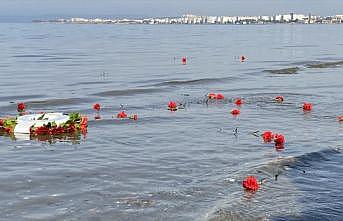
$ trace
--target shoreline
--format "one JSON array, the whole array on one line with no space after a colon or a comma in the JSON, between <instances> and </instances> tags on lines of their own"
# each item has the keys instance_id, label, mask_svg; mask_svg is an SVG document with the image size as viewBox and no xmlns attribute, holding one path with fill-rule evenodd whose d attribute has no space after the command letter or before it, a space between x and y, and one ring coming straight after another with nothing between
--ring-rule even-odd
<instances>
[{"instance_id":1,"label":"shoreline","mask_svg":"<svg viewBox=\"0 0 343 221\"><path fill-rule=\"evenodd\" d=\"M323 17L310 14L307 15L291 13L290 14L286 14L267 16L201 16L189 14L183 15L179 17L146 18L144 19L129 19L125 18L121 19L95 18L62 18L47 20L34 20L31 22L38 23L51 23L74 24L139 24L158 25L162 24L175 25L241 25L254 24L258 25L273 24L343 24L343 15L339 15L327 16Z\"/></svg>"}]
</instances>

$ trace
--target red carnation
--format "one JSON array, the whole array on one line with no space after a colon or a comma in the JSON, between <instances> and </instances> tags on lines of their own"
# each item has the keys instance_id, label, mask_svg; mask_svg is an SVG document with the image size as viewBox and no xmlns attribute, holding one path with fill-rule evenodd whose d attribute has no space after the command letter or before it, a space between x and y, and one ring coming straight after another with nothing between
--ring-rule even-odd
<instances>
[{"instance_id":1,"label":"red carnation","mask_svg":"<svg viewBox=\"0 0 343 221\"><path fill-rule=\"evenodd\" d=\"M101 107L99 103L97 103L93 105L93 109L97 111L100 111Z\"/></svg>"},{"instance_id":2,"label":"red carnation","mask_svg":"<svg viewBox=\"0 0 343 221\"><path fill-rule=\"evenodd\" d=\"M117 114L117 118L127 118L127 114L123 111L121 111L121 112Z\"/></svg>"},{"instance_id":3,"label":"red carnation","mask_svg":"<svg viewBox=\"0 0 343 221\"><path fill-rule=\"evenodd\" d=\"M278 96L276 97L275 98L276 102L281 103L284 101L284 97L282 96Z\"/></svg>"},{"instance_id":4,"label":"red carnation","mask_svg":"<svg viewBox=\"0 0 343 221\"><path fill-rule=\"evenodd\" d=\"M281 134L275 134L274 137L275 146L280 147L282 147L284 145L285 141L285 139L283 135Z\"/></svg>"},{"instance_id":5,"label":"red carnation","mask_svg":"<svg viewBox=\"0 0 343 221\"><path fill-rule=\"evenodd\" d=\"M41 126L36 128L35 129L34 131L35 135L42 135L49 134L49 128L48 128L44 126Z\"/></svg>"},{"instance_id":6,"label":"red carnation","mask_svg":"<svg viewBox=\"0 0 343 221\"><path fill-rule=\"evenodd\" d=\"M21 102L22 103L18 103L17 107L17 111L20 112L24 112L25 110L25 104Z\"/></svg>"},{"instance_id":7,"label":"red carnation","mask_svg":"<svg viewBox=\"0 0 343 221\"><path fill-rule=\"evenodd\" d=\"M216 97L216 99L220 100L224 99L224 95L220 93L218 93Z\"/></svg>"},{"instance_id":8,"label":"red carnation","mask_svg":"<svg viewBox=\"0 0 343 221\"><path fill-rule=\"evenodd\" d=\"M172 111L176 111L177 110L177 106L176 102L172 101L170 101L168 105L168 109Z\"/></svg>"},{"instance_id":9,"label":"red carnation","mask_svg":"<svg viewBox=\"0 0 343 221\"><path fill-rule=\"evenodd\" d=\"M232 111L231 109L231 114L234 115L239 115L240 114L240 110L238 109L233 109Z\"/></svg>"},{"instance_id":10,"label":"red carnation","mask_svg":"<svg viewBox=\"0 0 343 221\"><path fill-rule=\"evenodd\" d=\"M235 104L239 106L243 104L243 100L239 98L240 99L236 99L235 102Z\"/></svg>"},{"instance_id":11,"label":"red carnation","mask_svg":"<svg viewBox=\"0 0 343 221\"><path fill-rule=\"evenodd\" d=\"M64 133L64 128L60 126L55 128L50 129L50 133L51 135L55 135ZM81 128L82 130L82 127Z\"/></svg>"},{"instance_id":12,"label":"red carnation","mask_svg":"<svg viewBox=\"0 0 343 221\"><path fill-rule=\"evenodd\" d=\"M4 122L1 118L0 120L0 127L2 127L4 123Z\"/></svg>"},{"instance_id":13,"label":"red carnation","mask_svg":"<svg viewBox=\"0 0 343 221\"><path fill-rule=\"evenodd\" d=\"M183 65L186 65L187 61L187 58L186 57L182 57L182 59L181 60Z\"/></svg>"},{"instance_id":14,"label":"red carnation","mask_svg":"<svg viewBox=\"0 0 343 221\"><path fill-rule=\"evenodd\" d=\"M253 176L248 176L242 183L243 187L247 190L252 191L257 191L259 187L259 185L257 179Z\"/></svg>"},{"instance_id":15,"label":"red carnation","mask_svg":"<svg viewBox=\"0 0 343 221\"><path fill-rule=\"evenodd\" d=\"M268 141L268 143L272 141L273 137L273 133L270 131L265 131L262 135L262 137L265 143L266 142L267 143Z\"/></svg>"},{"instance_id":16,"label":"red carnation","mask_svg":"<svg viewBox=\"0 0 343 221\"><path fill-rule=\"evenodd\" d=\"M214 93L209 93L208 95L208 99L217 99L217 95Z\"/></svg>"},{"instance_id":17,"label":"red carnation","mask_svg":"<svg viewBox=\"0 0 343 221\"><path fill-rule=\"evenodd\" d=\"M9 127L5 128L6 133L8 133L9 134L13 132L13 128Z\"/></svg>"},{"instance_id":18,"label":"red carnation","mask_svg":"<svg viewBox=\"0 0 343 221\"><path fill-rule=\"evenodd\" d=\"M134 120L138 120L138 115L136 114L134 114L130 116L130 119Z\"/></svg>"},{"instance_id":19,"label":"red carnation","mask_svg":"<svg viewBox=\"0 0 343 221\"><path fill-rule=\"evenodd\" d=\"M303 105L303 110L306 111L311 111L312 109L312 104L310 103L306 103L306 101Z\"/></svg>"}]
</instances>

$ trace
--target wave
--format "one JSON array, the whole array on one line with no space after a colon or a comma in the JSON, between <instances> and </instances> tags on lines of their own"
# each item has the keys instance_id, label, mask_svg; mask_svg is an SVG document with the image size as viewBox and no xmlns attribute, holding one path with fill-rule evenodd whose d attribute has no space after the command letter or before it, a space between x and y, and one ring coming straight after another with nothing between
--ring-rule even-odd
<instances>
[{"instance_id":1,"label":"wave","mask_svg":"<svg viewBox=\"0 0 343 221\"><path fill-rule=\"evenodd\" d=\"M337 61L333 62L314 62L304 65L308 68L330 68L341 67L343 65L343 61Z\"/></svg>"},{"instance_id":2,"label":"wave","mask_svg":"<svg viewBox=\"0 0 343 221\"><path fill-rule=\"evenodd\" d=\"M234 78L232 77L229 77L225 78L204 78L200 79L182 80L175 80L167 81L160 83L158 83L151 86L169 86L186 85L197 85L201 84L218 83L223 82L229 80L234 80Z\"/></svg>"},{"instance_id":3,"label":"wave","mask_svg":"<svg viewBox=\"0 0 343 221\"><path fill-rule=\"evenodd\" d=\"M134 88L134 89L116 90L112 90L96 93L95 93L91 95L98 96L112 97L119 96L128 96L140 94L153 93L157 93L163 91L163 89L159 88Z\"/></svg>"},{"instance_id":4,"label":"wave","mask_svg":"<svg viewBox=\"0 0 343 221\"><path fill-rule=\"evenodd\" d=\"M38 107L55 106L64 105L77 104L82 103L88 100L89 99L81 98L64 98L58 99L58 98L56 99L41 100L35 101L30 101L26 102L27 105L31 107Z\"/></svg>"},{"instance_id":5,"label":"wave","mask_svg":"<svg viewBox=\"0 0 343 221\"><path fill-rule=\"evenodd\" d=\"M302 68L309 68L313 69L328 68L333 68L342 67L343 65L343 61L332 61L328 62L310 61L300 61L302 62L297 62L290 64L293 65L297 65L295 66L286 68L278 69L272 69L264 70L264 72L268 72L273 74L288 75L297 74L301 69Z\"/></svg>"},{"instance_id":6,"label":"wave","mask_svg":"<svg viewBox=\"0 0 343 221\"><path fill-rule=\"evenodd\" d=\"M298 198L304 196L303 190L299 189L294 183L293 179L299 177L300 180L309 179L307 173L312 174L312 170L316 170L317 167L321 168L323 163L329 161L338 154L342 153L342 148L332 148L303 154L299 156L279 158L256 167L246 174L256 174L261 179L265 181L258 192L254 193L242 192L240 180L238 187L232 187L233 191L232 195L218 204L214 209L207 214L205 220L217 221L256 220L274 220L269 218L288 217L303 217L304 215L300 204ZM311 187L311 179L307 184L302 184ZM236 179L242 180L243 176Z\"/></svg>"},{"instance_id":7,"label":"wave","mask_svg":"<svg viewBox=\"0 0 343 221\"><path fill-rule=\"evenodd\" d=\"M70 87L81 85L97 85L106 84L113 83L113 81L91 81L87 82L80 82L68 84L65 85L68 86L72 86Z\"/></svg>"},{"instance_id":8,"label":"wave","mask_svg":"<svg viewBox=\"0 0 343 221\"><path fill-rule=\"evenodd\" d=\"M279 69L271 70L265 70L265 72L268 72L273 74L288 75L297 74L300 69L299 67L290 67L288 68Z\"/></svg>"}]
</instances>

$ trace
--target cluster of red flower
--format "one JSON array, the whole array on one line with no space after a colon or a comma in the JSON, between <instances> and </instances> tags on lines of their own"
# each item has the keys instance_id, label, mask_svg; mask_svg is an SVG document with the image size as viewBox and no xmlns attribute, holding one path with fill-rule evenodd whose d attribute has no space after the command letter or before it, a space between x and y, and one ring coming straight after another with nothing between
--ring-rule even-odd
<instances>
[{"instance_id":1,"label":"cluster of red flower","mask_svg":"<svg viewBox=\"0 0 343 221\"><path fill-rule=\"evenodd\" d=\"M55 135L65 133L74 133L78 131L79 129L84 135L87 131L88 123L88 119L86 116L82 116L80 122L77 120L71 120L68 122L60 126L50 124L38 127L36 127L30 128L30 134L35 136L42 135Z\"/></svg>"},{"instance_id":2,"label":"cluster of red flower","mask_svg":"<svg viewBox=\"0 0 343 221\"><path fill-rule=\"evenodd\" d=\"M280 149L284 148L285 139L283 135L281 134L274 134L270 131L265 131L262 135L262 137L264 141L264 142L269 143L273 141L274 141L275 145L276 148Z\"/></svg>"},{"instance_id":3,"label":"cluster of red flower","mask_svg":"<svg viewBox=\"0 0 343 221\"><path fill-rule=\"evenodd\" d=\"M215 94L217 93L210 93L207 95L208 99L219 100L220 100L224 99L224 95L220 93Z\"/></svg>"}]
</instances>

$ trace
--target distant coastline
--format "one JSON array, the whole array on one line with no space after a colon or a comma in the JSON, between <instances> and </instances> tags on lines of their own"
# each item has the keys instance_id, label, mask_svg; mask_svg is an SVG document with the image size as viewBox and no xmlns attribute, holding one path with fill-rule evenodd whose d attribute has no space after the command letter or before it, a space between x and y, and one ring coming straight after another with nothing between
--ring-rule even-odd
<instances>
[{"instance_id":1,"label":"distant coastline","mask_svg":"<svg viewBox=\"0 0 343 221\"><path fill-rule=\"evenodd\" d=\"M183 15L179 17L148 18L144 19L129 19L125 18L121 19L92 18L62 18L51 20L33 20L33 22L44 23L55 23L78 24L152 24L150 25L159 24L228 24L287 24L291 23L300 24L343 24L343 15L323 16L312 15L310 12L308 15L300 14L290 13L288 14L280 14L269 16L203 16L188 14Z\"/></svg>"}]
</instances>

